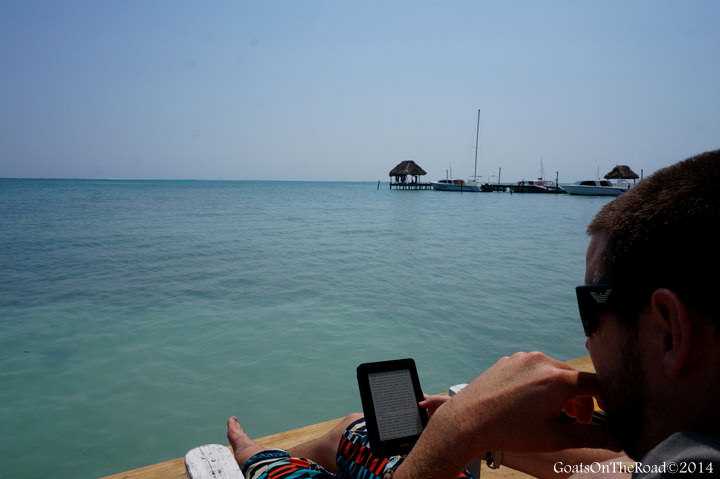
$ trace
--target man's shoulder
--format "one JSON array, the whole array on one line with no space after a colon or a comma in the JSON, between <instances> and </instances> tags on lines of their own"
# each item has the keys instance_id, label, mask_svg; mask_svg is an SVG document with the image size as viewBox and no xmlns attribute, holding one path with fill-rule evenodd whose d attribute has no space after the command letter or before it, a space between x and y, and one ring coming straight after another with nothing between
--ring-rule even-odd
<instances>
[{"instance_id":1,"label":"man's shoulder","mask_svg":"<svg viewBox=\"0 0 720 479\"><path fill-rule=\"evenodd\" d=\"M670 477L678 477L678 474L705 475L712 477L720 473L720 441L714 438L690 432L678 432L670 436L649 452L637 465L633 478L652 479Z\"/></svg>"}]
</instances>

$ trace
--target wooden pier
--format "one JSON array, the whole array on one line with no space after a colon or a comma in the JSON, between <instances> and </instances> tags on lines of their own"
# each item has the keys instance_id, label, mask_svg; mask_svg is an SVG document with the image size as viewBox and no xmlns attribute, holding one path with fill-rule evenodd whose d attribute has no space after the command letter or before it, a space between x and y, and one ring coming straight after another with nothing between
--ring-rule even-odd
<instances>
[{"instance_id":1,"label":"wooden pier","mask_svg":"<svg viewBox=\"0 0 720 479\"><path fill-rule=\"evenodd\" d=\"M487 183L482 185L484 192L504 192L517 193L540 194L564 194L567 192L561 188L553 186L538 186L530 184L507 183L493 184ZM403 190L432 190L432 183L415 183L391 182L389 185L390 189ZM378 187L379 190L379 182Z\"/></svg>"},{"instance_id":2,"label":"wooden pier","mask_svg":"<svg viewBox=\"0 0 720 479\"><path fill-rule=\"evenodd\" d=\"M529 184L507 183L502 184L487 184L483 186L493 191L517 193L544 194L564 194L567 192L561 188L554 186L540 186Z\"/></svg>"},{"instance_id":3,"label":"wooden pier","mask_svg":"<svg viewBox=\"0 0 720 479\"><path fill-rule=\"evenodd\" d=\"M408 183L396 182L394 183L390 183L390 189L405 190L428 190L432 189L432 183Z\"/></svg>"}]
</instances>

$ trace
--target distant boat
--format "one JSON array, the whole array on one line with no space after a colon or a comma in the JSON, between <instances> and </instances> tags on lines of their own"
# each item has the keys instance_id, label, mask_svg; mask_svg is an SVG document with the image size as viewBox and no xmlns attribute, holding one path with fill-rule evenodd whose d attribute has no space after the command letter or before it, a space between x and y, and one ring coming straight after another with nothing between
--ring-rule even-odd
<instances>
[{"instance_id":1,"label":"distant boat","mask_svg":"<svg viewBox=\"0 0 720 479\"><path fill-rule=\"evenodd\" d=\"M606 179L586 180L579 181L571 185L562 186L562 188L570 194L580 195L603 196L617 196L629 190L639 177L628 165L617 165L603 177ZM626 180L629 179L633 179L633 184ZM616 182L608 181L612 179Z\"/></svg>"},{"instance_id":2,"label":"distant boat","mask_svg":"<svg viewBox=\"0 0 720 479\"><path fill-rule=\"evenodd\" d=\"M512 193L543 193L564 194L567 192L558 186L558 172L556 172L556 177L555 181L545 179L543 161L541 157L540 162L540 176L535 180L524 180L520 181L516 184L507 186Z\"/></svg>"},{"instance_id":3,"label":"distant boat","mask_svg":"<svg viewBox=\"0 0 720 479\"><path fill-rule=\"evenodd\" d=\"M467 180L457 179L445 179L431 182L433 189L443 191L457 191L478 192L493 191L488 185L479 184L476 180L471 179Z\"/></svg>"},{"instance_id":4,"label":"distant boat","mask_svg":"<svg viewBox=\"0 0 720 479\"><path fill-rule=\"evenodd\" d=\"M556 182L551 180L546 180L539 178L540 179L527 181L524 180L519 182L515 185L509 187L512 192L517 193L547 193L564 194L566 191L557 186Z\"/></svg>"},{"instance_id":5,"label":"distant boat","mask_svg":"<svg viewBox=\"0 0 720 479\"><path fill-rule=\"evenodd\" d=\"M476 136L475 154L474 175L467 180L459 179L445 179L431 182L432 188L441 191L480 192L491 191L493 190L487 185L480 184L477 180L477 161L478 151L479 133L480 109L478 109Z\"/></svg>"},{"instance_id":6,"label":"distant boat","mask_svg":"<svg viewBox=\"0 0 720 479\"><path fill-rule=\"evenodd\" d=\"M631 186L631 184L627 182L613 183L604 179L599 179L597 180L585 180L579 181L571 185L565 185L560 187L568 192L566 193L577 195L604 196L617 196L627 191Z\"/></svg>"}]
</instances>

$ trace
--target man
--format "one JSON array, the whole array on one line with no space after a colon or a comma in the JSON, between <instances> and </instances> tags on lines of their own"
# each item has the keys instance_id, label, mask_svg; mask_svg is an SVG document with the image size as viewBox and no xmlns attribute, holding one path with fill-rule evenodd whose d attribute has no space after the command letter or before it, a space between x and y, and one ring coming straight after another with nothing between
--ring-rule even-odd
<instances>
[{"instance_id":1,"label":"man","mask_svg":"<svg viewBox=\"0 0 720 479\"><path fill-rule=\"evenodd\" d=\"M355 453L375 459L362 441L362 422L351 415L326 437L293 450L289 454L316 458L306 468L316 473L300 475L305 463L293 465L297 478L337 473L344 477L360 478L392 474L395 479L457 478L469 462L490 452L504 452L512 463L525 454L551 453L581 461L589 455L583 448L621 449L638 462L637 477L660 477L677 473L706 474L705 478L720 472L720 313L714 304L717 281L713 281L720 268L720 249L716 231L720 221L720 149L691 158L657 172L605 206L587 228L591 237L586 260L585 286L577 288L578 304L596 374L582 373L540 353L520 353L500 360L444 405L431 398L425 405L434 409L429 424L410 454L401 462L365 462L369 469L345 469L345 463L361 464L346 457ZM255 477L287 466L290 457L277 461L251 442L231 417L228 435L241 465L258 453L249 463L265 465ZM608 428L590 424L595 397L607 413ZM573 424L558 420L561 411L577 419ZM363 445L359 454L353 444Z\"/></svg>"}]
</instances>

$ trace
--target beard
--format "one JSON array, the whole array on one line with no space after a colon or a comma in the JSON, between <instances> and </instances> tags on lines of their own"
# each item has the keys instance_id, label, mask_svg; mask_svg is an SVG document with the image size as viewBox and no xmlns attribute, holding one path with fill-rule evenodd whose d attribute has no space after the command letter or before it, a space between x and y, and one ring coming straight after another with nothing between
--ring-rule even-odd
<instances>
[{"instance_id":1,"label":"beard","mask_svg":"<svg viewBox=\"0 0 720 479\"><path fill-rule=\"evenodd\" d=\"M646 427L647 391L645 385L644 367L637 350L637 330L626 336L627 340L622 346L621 362L616 371L610 371L603 375L598 375L601 399L607 416L607 425L610 435L622 448L629 457L635 460L639 460L645 452L642 448L642 440Z\"/></svg>"}]
</instances>

